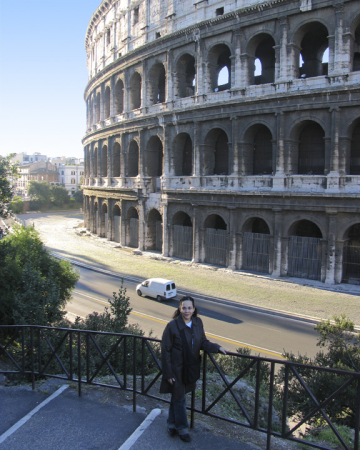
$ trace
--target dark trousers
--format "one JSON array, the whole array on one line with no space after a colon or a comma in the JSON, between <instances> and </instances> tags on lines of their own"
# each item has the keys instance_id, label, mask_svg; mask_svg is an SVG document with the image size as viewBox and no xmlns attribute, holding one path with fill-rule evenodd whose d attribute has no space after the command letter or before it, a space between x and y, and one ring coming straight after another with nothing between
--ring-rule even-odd
<instances>
[{"instance_id":1,"label":"dark trousers","mask_svg":"<svg viewBox=\"0 0 360 450\"><path fill-rule=\"evenodd\" d=\"M179 400L174 400L172 395L169 409L169 413L167 421L168 428L175 428L178 432L179 436L180 435L188 434L188 430L189 426L187 418L186 407L186 403L185 392L183 398Z\"/></svg>"}]
</instances>

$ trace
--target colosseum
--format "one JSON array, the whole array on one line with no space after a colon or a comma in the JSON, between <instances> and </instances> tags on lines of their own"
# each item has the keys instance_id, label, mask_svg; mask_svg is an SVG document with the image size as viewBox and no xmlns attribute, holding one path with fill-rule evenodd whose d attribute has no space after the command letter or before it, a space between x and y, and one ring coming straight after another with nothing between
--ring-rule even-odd
<instances>
[{"instance_id":1,"label":"colosseum","mask_svg":"<svg viewBox=\"0 0 360 450\"><path fill-rule=\"evenodd\" d=\"M126 246L196 263L211 264L237 270L319 280L325 283L360 283L360 8L358 0L104 0L92 16L87 29L85 43L87 55L88 81L84 94L87 110L86 134L83 140L85 160L84 194L85 226L93 233Z\"/></svg>"}]
</instances>

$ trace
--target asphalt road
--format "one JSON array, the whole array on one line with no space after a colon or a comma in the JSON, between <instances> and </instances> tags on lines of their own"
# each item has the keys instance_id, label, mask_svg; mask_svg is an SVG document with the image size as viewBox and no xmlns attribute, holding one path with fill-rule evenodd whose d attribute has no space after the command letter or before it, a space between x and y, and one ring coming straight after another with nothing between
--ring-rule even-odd
<instances>
[{"instance_id":1,"label":"asphalt road","mask_svg":"<svg viewBox=\"0 0 360 450\"><path fill-rule=\"evenodd\" d=\"M299 319L286 317L251 307L245 307L237 303L226 300L201 298L195 295L196 303L203 321L208 338L220 344L232 352L243 346L250 347L253 354L270 357L279 357L284 350L313 356L317 350L316 344L317 336L314 330L314 324ZM67 306L68 318L73 321L76 315L83 317L95 311L101 312L108 303L108 299L114 291L118 291L120 284L119 278L79 267L80 277L73 294L73 299ZM152 329L154 337L161 338L165 325L171 318L178 304L178 300L183 293L179 293L176 299L160 302L148 297L139 297L134 290L137 282L125 280L124 285L130 298L130 303L133 310L129 319L129 323L138 323L147 335Z\"/></svg>"}]
</instances>

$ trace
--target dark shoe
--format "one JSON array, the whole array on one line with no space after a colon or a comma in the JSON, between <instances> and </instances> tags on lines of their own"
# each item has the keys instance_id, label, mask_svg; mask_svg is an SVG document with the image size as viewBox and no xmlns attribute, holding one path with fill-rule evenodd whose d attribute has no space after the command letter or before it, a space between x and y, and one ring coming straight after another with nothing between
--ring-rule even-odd
<instances>
[{"instance_id":1,"label":"dark shoe","mask_svg":"<svg viewBox=\"0 0 360 450\"><path fill-rule=\"evenodd\" d=\"M176 429L174 428L167 428L167 430L168 434L172 437L176 435Z\"/></svg>"},{"instance_id":2,"label":"dark shoe","mask_svg":"<svg viewBox=\"0 0 360 450\"><path fill-rule=\"evenodd\" d=\"M180 439L185 442L190 442L191 440L191 438L189 434L185 434L183 435L179 435Z\"/></svg>"}]
</instances>

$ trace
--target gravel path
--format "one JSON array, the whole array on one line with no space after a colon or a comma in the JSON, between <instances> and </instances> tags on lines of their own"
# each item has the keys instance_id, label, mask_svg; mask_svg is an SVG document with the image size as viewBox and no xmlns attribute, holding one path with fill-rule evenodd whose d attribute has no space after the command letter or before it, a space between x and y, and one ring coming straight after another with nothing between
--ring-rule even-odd
<instances>
[{"instance_id":1,"label":"gravel path","mask_svg":"<svg viewBox=\"0 0 360 450\"><path fill-rule=\"evenodd\" d=\"M35 225L47 247L58 254L92 265L101 264L105 269L124 274L145 277L162 277L175 280L179 287L256 306L283 311L297 315L314 317L318 319L326 319L344 313L358 326L360 326L360 286L345 284L330 286L310 280L291 278L274 278L264 275L256 275L238 271L233 271L171 258L164 258L161 254L134 252L139 254L133 254L133 248L120 248L119 244L88 234L81 234L83 222L83 215L71 213L48 214L25 214L18 217L28 225Z\"/></svg>"}]
</instances>

